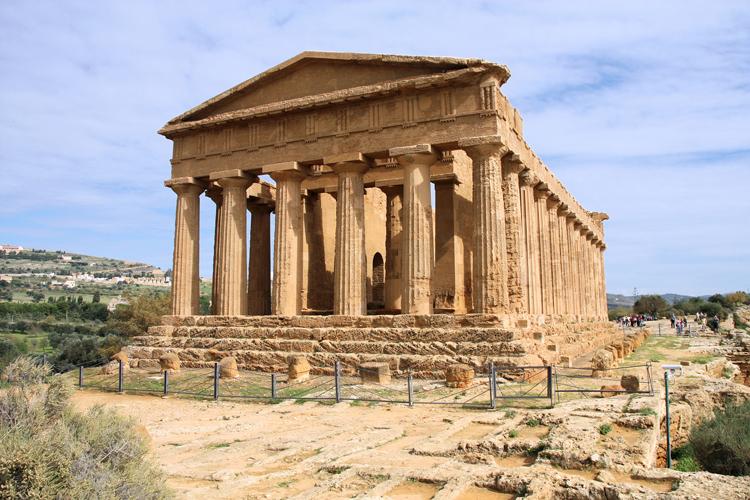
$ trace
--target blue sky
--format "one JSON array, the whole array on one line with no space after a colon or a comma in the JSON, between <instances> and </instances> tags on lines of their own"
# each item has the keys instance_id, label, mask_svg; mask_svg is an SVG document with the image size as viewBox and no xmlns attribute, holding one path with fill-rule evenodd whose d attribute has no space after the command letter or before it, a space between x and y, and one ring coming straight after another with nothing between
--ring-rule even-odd
<instances>
[{"instance_id":1,"label":"blue sky","mask_svg":"<svg viewBox=\"0 0 750 500\"><path fill-rule=\"evenodd\" d=\"M304 50L322 50L477 57L508 65L512 75L503 90L523 115L527 140L586 208L608 212L606 268L610 293L667 292L694 294L750 288L750 2L597 2L461 2L402 2L281 2L2 1L0 11L0 242L108 256L170 266L175 195L161 184L169 175L170 142L155 133L169 118ZM212 204L203 203L202 274L210 274Z\"/></svg>"}]
</instances>

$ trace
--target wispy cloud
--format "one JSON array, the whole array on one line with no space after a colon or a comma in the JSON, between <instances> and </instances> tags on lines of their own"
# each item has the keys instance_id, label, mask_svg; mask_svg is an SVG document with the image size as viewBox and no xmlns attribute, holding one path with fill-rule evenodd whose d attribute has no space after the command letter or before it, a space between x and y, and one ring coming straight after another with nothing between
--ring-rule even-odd
<instances>
[{"instance_id":1,"label":"wispy cloud","mask_svg":"<svg viewBox=\"0 0 750 500\"><path fill-rule=\"evenodd\" d=\"M63 248L170 265L174 195L160 185L169 174L170 143L154 133L167 119L303 50L330 50L480 57L509 65L513 76L503 89L523 114L527 139L586 207L609 212L607 268L610 289L697 293L750 287L750 231L746 216L750 211L750 141L750 8L746 2L584 2L288 2L37 2L7 1L0 4L0 197L0 239L32 246ZM203 274L210 272L212 205L203 203Z\"/></svg>"}]
</instances>

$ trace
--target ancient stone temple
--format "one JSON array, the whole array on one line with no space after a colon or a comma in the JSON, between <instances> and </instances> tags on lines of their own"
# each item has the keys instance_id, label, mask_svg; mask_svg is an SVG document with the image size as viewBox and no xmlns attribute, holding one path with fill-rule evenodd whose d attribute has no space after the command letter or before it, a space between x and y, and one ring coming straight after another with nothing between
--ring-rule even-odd
<instances>
[{"instance_id":1,"label":"ancient stone temple","mask_svg":"<svg viewBox=\"0 0 750 500\"><path fill-rule=\"evenodd\" d=\"M267 370L282 364L289 354L308 355L313 366L328 366L333 358L353 365L365 361L388 361L397 373L406 369L427 371L454 360L479 365L492 358L504 362L536 361L555 362L595 346L607 317L604 269L603 213L586 211L524 141L521 116L500 91L510 75L507 67L482 60L341 53L304 52L170 120L159 132L173 142L171 178L164 183L177 194L172 299L172 315L132 347L133 357L146 363L165 351L176 351L185 362L201 365L221 353L232 352L243 366ZM212 316L199 316L199 204L207 198L215 211Z\"/></svg>"}]
</instances>

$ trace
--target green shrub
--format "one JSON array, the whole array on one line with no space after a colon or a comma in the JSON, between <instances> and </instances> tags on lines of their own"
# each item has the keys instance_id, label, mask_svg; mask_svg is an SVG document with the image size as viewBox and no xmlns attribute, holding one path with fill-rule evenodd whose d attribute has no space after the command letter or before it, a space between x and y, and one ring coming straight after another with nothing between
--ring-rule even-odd
<instances>
[{"instance_id":1,"label":"green shrub","mask_svg":"<svg viewBox=\"0 0 750 500\"><path fill-rule=\"evenodd\" d=\"M703 470L726 475L750 475L750 400L740 405L730 405L725 409L716 411L712 420L705 421L692 429L689 440L693 448L697 459Z\"/></svg>"},{"instance_id":2,"label":"green shrub","mask_svg":"<svg viewBox=\"0 0 750 500\"><path fill-rule=\"evenodd\" d=\"M684 472L696 472L701 470L700 465L695 456L694 448L689 443L672 451L673 467L676 470Z\"/></svg>"},{"instance_id":3,"label":"green shrub","mask_svg":"<svg viewBox=\"0 0 750 500\"><path fill-rule=\"evenodd\" d=\"M508 436L511 438L516 438L518 435L519 434L517 430L514 429L509 431Z\"/></svg>"},{"instance_id":4,"label":"green shrub","mask_svg":"<svg viewBox=\"0 0 750 500\"><path fill-rule=\"evenodd\" d=\"M658 413L652 408L648 407L644 407L637 411L640 415L649 416L654 416Z\"/></svg>"},{"instance_id":5,"label":"green shrub","mask_svg":"<svg viewBox=\"0 0 750 500\"><path fill-rule=\"evenodd\" d=\"M0 395L0 498L133 498L156 499L169 497L163 478L147 457L148 445L137 432L132 419L124 418L112 410L96 407L83 414L76 411L70 406L71 384L60 376L49 377L49 366L45 376L49 381L48 385L33 382L40 378L40 370L23 359L8 366L6 371L13 384ZM20 376L24 369L35 371Z\"/></svg>"},{"instance_id":6,"label":"green shrub","mask_svg":"<svg viewBox=\"0 0 750 500\"><path fill-rule=\"evenodd\" d=\"M535 427L539 426L541 422L540 423L539 419L534 418L530 418L525 422L527 426L531 427Z\"/></svg>"},{"instance_id":7,"label":"green shrub","mask_svg":"<svg viewBox=\"0 0 750 500\"><path fill-rule=\"evenodd\" d=\"M612 431L612 427L611 424L605 423L606 424L601 424L598 428L598 432L602 435L606 435L610 433Z\"/></svg>"}]
</instances>

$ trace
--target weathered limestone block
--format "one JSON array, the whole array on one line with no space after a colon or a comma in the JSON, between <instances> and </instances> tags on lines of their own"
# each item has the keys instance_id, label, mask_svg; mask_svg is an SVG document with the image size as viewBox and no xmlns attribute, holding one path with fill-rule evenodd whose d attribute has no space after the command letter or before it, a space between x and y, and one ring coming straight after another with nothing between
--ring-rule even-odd
<instances>
[{"instance_id":1,"label":"weathered limestone block","mask_svg":"<svg viewBox=\"0 0 750 500\"><path fill-rule=\"evenodd\" d=\"M559 365L563 367L569 368L572 366L572 362L570 357L568 356L561 356L559 360Z\"/></svg>"},{"instance_id":2,"label":"weathered limestone block","mask_svg":"<svg viewBox=\"0 0 750 500\"><path fill-rule=\"evenodd\" d=\"M288 361L288 383L297 382L301 382L309 379L310 365L306 357L302 356L291 356Z\"/></svg>"},{"instance_id":3,"label":"weathered limestone block","mask_svg":"<svg viewBox=\"0 0 750 500\"><path fill-rule=\"evenodd\" d=\"M603 376L607 374L611 368L615 367L615 359L611 351L603 349L599 349L594 354L591 361L592 376L597 377Z\"/></svg>"},{"instance_id":4,"label":"weathered limestone block","mask_svg":"<svg viewBox=\"0 0 750 500\"><path fill-rule=\"evenodd\" d=\"M620 385L626 390L630 393L638 392L640 383L638 377L634 375L630 375L624 374L621 378Z\"/></svg>"},{"instance_id":5,"label":"weathered limestone block","mask_svg":"<svg viewBox=\"0 0 750 500\"><path fill-rule=\"evenodd\" d=\"M179 372L181 367L180 359L176 354L172 353L165 353L159 357L159 361L162 371L166 370L172 373Z\"/></svg>"},{"instance_id":6,"label":"weathered limestone block","mask_svg":"<svg viewBox=\"0 0 750 500\"><path fill-rule=\"evenodd\" d=\"M362 383L388 384L391 380L390 368L388 362L368 362L360 364L359 371Z\"/></svg>"},{"instance_id":7,"label":"weathered limestone block","mask_svg":"<svg viewBox=\"0 0 750 500\"><path fill-rule=\"evenodd\" d=\"M602 398L607 398L616 396L620 394L623 389L620 385L611 385L609 386L602 386L601 389L601 394L600 392Z\"/></svg>"},{"instance_id":8,"label":"weathered limestone block","mask_svg":"<svg viewBox=\"0 0 750 500\"><path fill-rule=\"evenodd\" d=\"M119 360L113 360L102 366L101 372L102 374L111 375L119 373ZM125 362L123 362L123 373L126 373L129 369L129 365Z\"/></svg>"},{"instance_id":9,"label":"weathered limestone block","mask_svg":"<svg viewBox=\"0 0 750 500\"><path fill-rule=\"evenodd\" d=\"M236 360L234 357L223 357L219 363L220 377L223 378L239 378L239 372Z\"/></svg>"},{"instance_id":10,"label":"weathered limestone block","mask_svg":"<svg viewBox=\"0 0 750 500\"><path fill-rule=\"evenodd\" d=\"M445 372L447 386L453 388L465 388L470 386L475 374L474 370L471 366L464 364L455 364L448 367Z\"/></svg>"}]
</instances>

